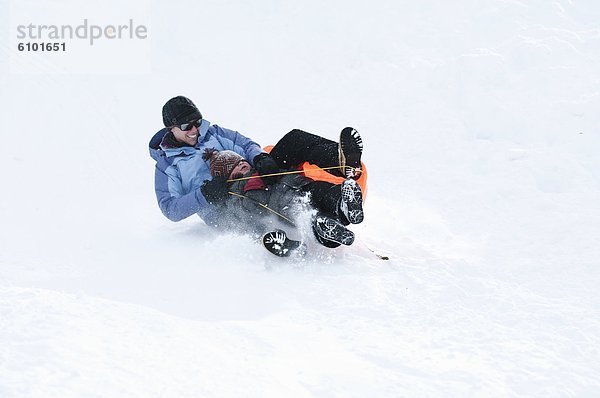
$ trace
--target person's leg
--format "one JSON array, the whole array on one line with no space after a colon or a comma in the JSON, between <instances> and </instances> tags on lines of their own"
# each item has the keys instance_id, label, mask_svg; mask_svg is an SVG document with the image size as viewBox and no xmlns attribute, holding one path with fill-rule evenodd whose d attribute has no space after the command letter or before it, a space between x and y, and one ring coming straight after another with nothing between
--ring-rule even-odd
<instances>
[{"instance_id":1,"label":"person's leg","mask_svg":"<svg viewBox=\"0 0 600 398\"><path fill-rule=\"evenodd\" d=\"M324 181L312 181L301 188L303 190L310 193L311 202L314 207L323 212L327 213L340 220L344 225L361 223L364 218L364 214L362 204L362 193L359 185L354 180L348 179L338 185L329 183Z\"/></svg>"},{"instance_id":2,"label":"person's leg","mask_svg":"<svg viewBox=\"0 0 600 398\"><path fill-rule=\"evenodd\" d=\"M320 181L314 180L302 187L302 190L310 193L311 204L317 209L323 212L336 216L338 212L341 195L341 191L340 186L324 181Z\"/></svg>"},{"instance_id":3,"label":"person's leg","mask_svg":"<svg viewBox=\"0 0 600 398\"><path fill-rule=\"evenodd\" d=\"M279 140L270 153L281 169L295 169L305 162L311 163L323 168L339 166L339 144L326 138L303 131L295 128ZM327 171L336 176L344 176L339 169L331 169Z\"/></svg>"}]
</instances>

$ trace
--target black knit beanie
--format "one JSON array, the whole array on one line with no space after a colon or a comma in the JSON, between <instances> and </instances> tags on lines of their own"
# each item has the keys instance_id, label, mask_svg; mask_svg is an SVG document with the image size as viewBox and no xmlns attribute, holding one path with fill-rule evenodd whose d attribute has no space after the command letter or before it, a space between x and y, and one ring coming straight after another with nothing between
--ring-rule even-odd
<instances>
[{"instance_id":1,"label":"black knit beanie","mask_svg":"<svg viewBox=\"0 0 600 398\"><path fill-rule=\"evenodd\" d=\"M166 102L162 109L163 122L166 128L186 123L195 120L202 119L202 114L191 100L183 96L177 96Z\"/></svg>"}]
</instances>

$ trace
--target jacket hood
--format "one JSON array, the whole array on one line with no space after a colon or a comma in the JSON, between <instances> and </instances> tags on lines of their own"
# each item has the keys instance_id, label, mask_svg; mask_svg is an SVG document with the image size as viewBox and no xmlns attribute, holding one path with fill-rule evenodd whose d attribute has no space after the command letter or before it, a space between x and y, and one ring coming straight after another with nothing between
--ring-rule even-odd
<instances>
[{"instance_id":1,"label":"jacket hood","mask_svg":"<svg viewBox=\"0 0 600 398\"><path fill-rule=\"evenodd\" d=\"M160 154L159 156L160 145L164 137L168 132L169 130L166 128L162 128L164 129L159 130L151 139L149 143L149 148L150 156L156 161L160 160L159 159Z\"/></svg>"}]
</instances>

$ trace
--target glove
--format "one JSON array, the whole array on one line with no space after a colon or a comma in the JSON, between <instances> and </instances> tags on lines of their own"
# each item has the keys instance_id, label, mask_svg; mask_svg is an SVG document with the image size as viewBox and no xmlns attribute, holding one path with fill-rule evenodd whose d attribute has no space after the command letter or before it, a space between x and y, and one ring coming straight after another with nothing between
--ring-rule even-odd
<instances>
[{"instance_id":1,"label":"glove","mask_svg":"<svg viewBox=\"0 0 600 398\"><path fill-rule=\"evenodd\" d=\"M218 205L223 204L228 197L229 196L228 192L229 190L226 177L215 177L211 180L205 180L200 188L201 192L208 202L213 205Z\"/></svg>"},{"instance_id":2,"label":"glove","mask_svg":"<svg viewBox=\"0 0 600 398\"><path fill-rule=\"evenodd\" d=\"M254 168L261 176L271 174L277 173L280 171L279 167L271 155L267 153L263 152L254 157L253 161L254 165ZM276 182L279 176L272 176L270 177L264 177L263 180L268 186Z\"/></svg>"}]
</instances>

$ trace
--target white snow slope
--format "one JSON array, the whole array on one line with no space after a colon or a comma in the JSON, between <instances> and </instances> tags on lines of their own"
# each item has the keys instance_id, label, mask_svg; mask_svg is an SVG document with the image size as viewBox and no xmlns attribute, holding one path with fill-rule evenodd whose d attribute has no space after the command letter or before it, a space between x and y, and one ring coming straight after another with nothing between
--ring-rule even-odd
<instances>
[{"instance_id":1,"label":"white snow slope","mask_svg":"<svg viewBox=\"0 0 600 398\"><path fill-rule=\"evenodd\" d=\"M594 0L320 1L180 1L144 3L150 59L148 72L135 73L68 72L28 58L9 43L9 2L1 0L0 82L2 191L0 209L0 397L505 397L599 397L600 389L600 3ZM359 239L352 247L330 250L314 245L304 262L275 258L248 237L216 234L195 217L174 224L161 215L153 189L154 162L148 156L147 141L161 126L161 106L173 95L191 96L209 121L237 130L266 145L296 127L335 139L343 126L353 125L363 134L369 181L365 223L352 227ZM112 57L97 67L126 65L131 59ZM366 246L390 256L389 262L377 259ZM123 20L139 16L134 7L123 13ZM61 1L44 3L61 8Z\"/></svg>"}]
</instances>

